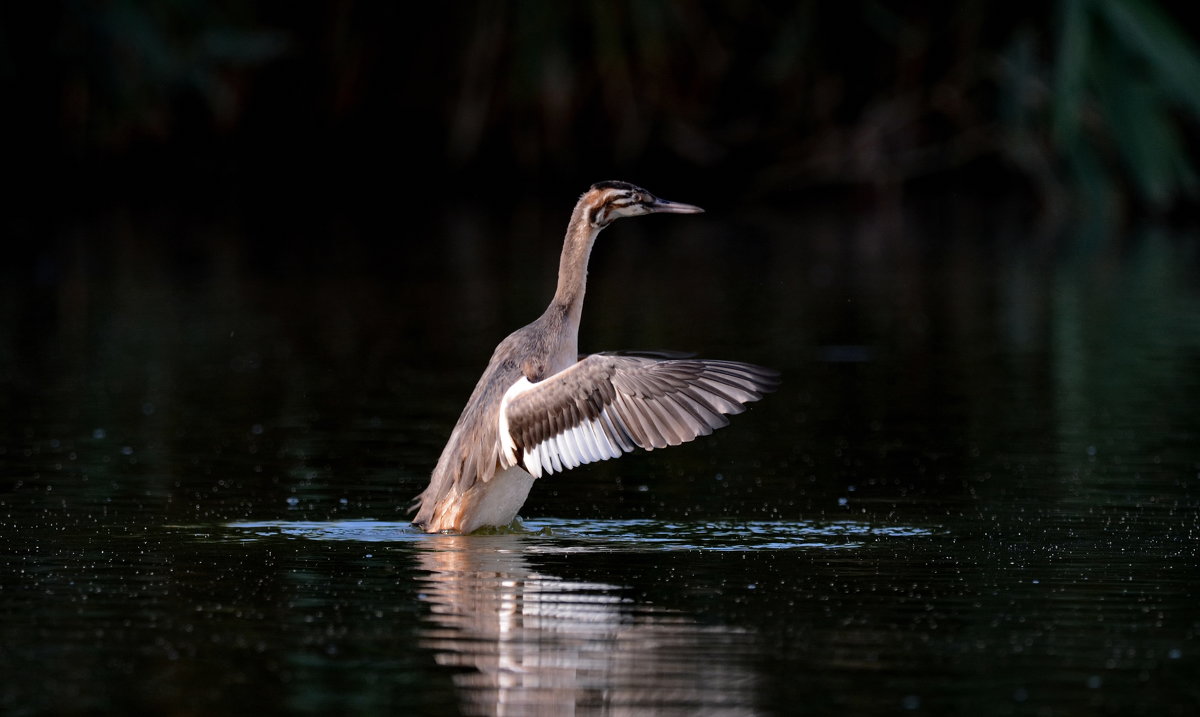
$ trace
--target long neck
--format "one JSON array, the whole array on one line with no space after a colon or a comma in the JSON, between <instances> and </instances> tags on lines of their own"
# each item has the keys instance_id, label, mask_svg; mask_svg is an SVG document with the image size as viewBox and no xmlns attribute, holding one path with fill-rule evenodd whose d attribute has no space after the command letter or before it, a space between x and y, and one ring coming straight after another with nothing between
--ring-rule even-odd
<instances>
[{"instance_id":1,"label":"long neck","mask_svg":"<svg viewBox=\"0 0 1200 717\"><path fill-rule=\"evenodd\" d=\"M558 284L552 305L561 308L577 323L581 313L586 284L587 266L594 241L600 230L589 223L581 206L577 206L569 223L560 260Z\"/></svg>"}]
</instances>

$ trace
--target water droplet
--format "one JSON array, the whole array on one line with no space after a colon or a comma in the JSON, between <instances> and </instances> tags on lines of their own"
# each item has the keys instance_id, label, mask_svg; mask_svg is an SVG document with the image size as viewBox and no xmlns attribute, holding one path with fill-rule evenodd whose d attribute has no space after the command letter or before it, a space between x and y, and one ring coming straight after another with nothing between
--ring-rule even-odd
<instances>
[{"instance_id":1,"label":"water droplet","mask_svg":"<svg viewBox=\"0 0 1200 717\"><path fill-rule=\"evenodd\" d=\"M902 708L908 710L917 710L920 706L920 698L916 695L906 695L901 702Z\"/></svg>"},{"instance_id":2,"label":"water droplet","mask_svg":"<svg viewBox=\"0 0 1200 717\"><path fill-rule=\"evenodd\" d=\"M95 428L92 433L93 439L98 440L102 440L106 438L106 430L102 428Z\"/></svg>"}]
</instances>

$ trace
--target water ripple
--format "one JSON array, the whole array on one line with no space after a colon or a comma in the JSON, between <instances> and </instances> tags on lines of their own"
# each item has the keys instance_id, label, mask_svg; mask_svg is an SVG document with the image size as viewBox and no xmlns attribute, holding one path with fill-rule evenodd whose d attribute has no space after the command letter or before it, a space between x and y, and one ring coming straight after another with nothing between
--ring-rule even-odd
<instances>
[{"instance_id":1,"label":"water ripple","mask_svg":"<svg viewBox=\"0 0 1200 717\"><path fill-rule=\"evenodd\" d=\"M941 528L904 525L878 525L855 521L814 522L810 521L666 521L648 519L583 521L560 519L540 519L525 522L526 532L505 533L524 539L526 550L542 553L584 552L641 552L694 550L717 551L764 551L798 549L850 549L882 541L933 537L944 532ZM436 550L437 541L448 536L424 534L407 522L363 520L341 521L238 521L223 526L240 534L240 540L250 541L279 536L329 541L425 543ZM474 537L482 541L497 536L479 535Z\"/></svg>"}]
</instances>

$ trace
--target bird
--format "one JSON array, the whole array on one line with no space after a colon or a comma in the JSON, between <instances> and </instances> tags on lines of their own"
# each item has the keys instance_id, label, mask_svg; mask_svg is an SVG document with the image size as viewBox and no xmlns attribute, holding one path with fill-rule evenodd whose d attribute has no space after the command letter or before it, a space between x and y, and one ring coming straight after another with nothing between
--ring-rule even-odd
<instances>
[{"instance_id":1,"label":"bird","mask_svg":"<svg viewBox=\"0 0 1200 717\"><path fill-rule=\"evenodd\" d=\"M578 339L589 257L598 234L618 219L653 214L697 214L705 211L698 206L665 200L636 185L621 181L597 182L579 197L570 217L560 259L557 288L547 309L535 320L500 341L469 398L433 470L427 488L416 497L409 511L417 511L412 523L427 533L470 533L485 527L503 528L512 524L537 479L585 464L615 458L639 448L651 450L685 443L728 424L728 417L779 386L778 371L738 361L687 358L665 353L603 352L580 356Z\"/></svg>"}]
</instances>

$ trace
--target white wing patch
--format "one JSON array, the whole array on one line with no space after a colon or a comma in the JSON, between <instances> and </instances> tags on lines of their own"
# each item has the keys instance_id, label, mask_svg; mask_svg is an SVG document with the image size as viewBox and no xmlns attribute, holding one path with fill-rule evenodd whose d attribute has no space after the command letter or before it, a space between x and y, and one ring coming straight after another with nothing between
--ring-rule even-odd
<instances>
[{"instance_id":1,"label":"white wing patch","mask_svg":"<svg viewBox=\"0 0 1200 717\"><path fill-rule=\"evenodd\" d=\"M522 376L511 385L500 400L497 422L501 468L521 466L535 478L622 455L639 447L650 450L687 442L728 424L727 415L742 412L745 403L756 400L778 385L778 374L768 369L730 361L670 360L600 354L590 356L563 371L535 384Z\"/></svg>"},{"instance_id":2,"label":"white wing patch","mask_svg":"<svg viewBox=\"0 0 1200 717\"><path fill-rule=\"evenodd\" d=\"M551 474L574 468L580 465L620 457L623 452L606 437L597 419L588 419L571 428L566 429L527 449L524 458L525 467L536 479L543 474ZM603 411L600 420L606 419ZM510 435L508 441L512 440Z\"/></svg>"},{"instance_id":3,"label":"white wing patch","mask_svg":"<svg viewBox=\"0 0 1200 717\"><path fill-rule=\"evenodd\" d=\"M514 398L534 387L525 377L520 377L506 392L501 401L498 419L498 425L501 444L501 466L506 469L515 465L522 464L528 472L536 478L574 468L580 465L620 457L624 451L607 437L601 422L607 423L612 431L612 419L608 414L608 408L603 409L597 418L584 420L577 425L564 429L535 445L525 447L522 455L518 455L518 446L509 428L508 406ZM634 446L630 445L624 450L633 450Z\"/></svg>"},{"instance_id":4,"label":"white wing patch","mask_svg":"<svg viewBox=\"0 0 1200 717\"><path fill-rule=\"evenodd\" d=\"M500 461L502 468L507 469L517 465L518 461L517 453L517 447L509 429L509 425L507 413L508 405L514 397L530 389L533 385L526 377L522 376L507 390L502 398L498 414L498 427L501 444ZM535 473L535 477L541 477Z\"/></svg>"}]
</instances>

